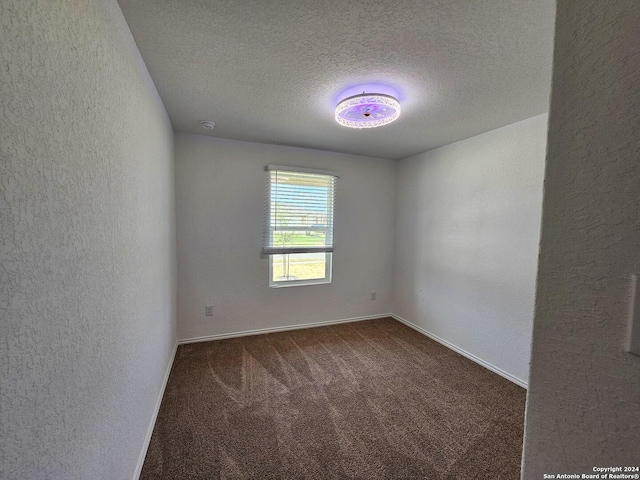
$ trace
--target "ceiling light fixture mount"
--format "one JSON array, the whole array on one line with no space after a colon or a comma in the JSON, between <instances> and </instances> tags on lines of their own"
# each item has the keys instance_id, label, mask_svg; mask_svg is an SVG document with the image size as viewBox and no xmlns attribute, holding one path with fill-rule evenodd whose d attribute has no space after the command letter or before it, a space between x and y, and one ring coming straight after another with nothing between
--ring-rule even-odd
<instances>
[{"instance_id":1,"label":"ceiling light fixture mount","mask_svg":"<svg viewBox=\"0 0 640 480\"><path fill-rule=\"evenodd\" d=\"M396 98L390 95L377 93L367 93L363 92L362 94L351 96L344 99L337 104L335 111L335 118L338 123L346 127L362 129L365 128L373 128L389 124L397 119L400 115L401 111L400 104Z\"/></svg>"}]
</instances>

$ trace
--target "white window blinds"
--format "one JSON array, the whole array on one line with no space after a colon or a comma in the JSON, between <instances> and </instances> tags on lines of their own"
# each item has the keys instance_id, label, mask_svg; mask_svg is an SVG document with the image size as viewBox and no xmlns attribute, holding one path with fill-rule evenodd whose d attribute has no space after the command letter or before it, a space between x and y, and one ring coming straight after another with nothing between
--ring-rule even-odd
<instances>
[{"instance_id":1,"label":"white window blinds","mask_svg":"<svg viewBox=\"0 0 640 480\"><path fill-rule=\"evenodd\" d=\"M323 252L333 252L334 193L336 174L331 172L273 165L269 165L267 169L268 181L264 229L263 253L268 255L281 254Z\"/></svg>"}]
</instances>

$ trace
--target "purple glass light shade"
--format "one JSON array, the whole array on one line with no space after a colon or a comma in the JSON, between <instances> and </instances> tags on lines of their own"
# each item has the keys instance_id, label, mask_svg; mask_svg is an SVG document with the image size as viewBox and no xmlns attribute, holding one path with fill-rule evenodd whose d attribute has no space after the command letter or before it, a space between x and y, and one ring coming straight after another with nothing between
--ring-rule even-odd
<instances>
[{"instance_id":1,"label":"purple glass light shade","mask_svg":"<svg viewBox=\"0 0 640 480\"><path fill-rule=\"evenodd\" d=\"M345 99L338 103L335 112L335 119L341 125L353 128L372 128L381 126L392 122L398 118L401 112L400 105L397 99L389 95L383 94L364 94L352 96Z\"/></svg>"}]
</instances>

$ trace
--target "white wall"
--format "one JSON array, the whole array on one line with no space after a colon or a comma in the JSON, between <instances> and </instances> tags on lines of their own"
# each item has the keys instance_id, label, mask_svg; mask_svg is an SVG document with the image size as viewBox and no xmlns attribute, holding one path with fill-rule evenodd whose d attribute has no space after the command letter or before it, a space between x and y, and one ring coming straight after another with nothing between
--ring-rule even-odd
<instances>
[{"instance_id":1,"label":"white wall","mask_svg":"<svg viewBox=\"0 0 640 480\"><path fill-rule=\"evenodd\" d=\"M388 313L390 309L392 270L395 165L393 161L304 149L242 142L187 134L176 134L176 200L178 243L178 338L188 338ZM266 190L266 174L264 168L267 164L290 165L335 170L341 174L336 186L335 249L333 256L333 280L332 284L279 288L268 288L268 259L261 256L262 229ZM207 304L214 304L214 315L206 318L204 311ZM370 301L370 291L377 291L377 300Z\"/></svg>"},{"instance_id":2,"label":"white wall","mask_svg":"<svg viewBox=\"0 0 640 480\"><path fill-rule=\"evenodd\" d=\"M616 2L559 0L556 26L554 66L537 295L533 337L530 389L528 393L523 472L523 479L539 479L546 473L593 473L592 467L638 466L640 456L640 358L623 351L630 306L630 276L640 272L640 37L640 3L635 0L621 0Z\"/></svg>"},{"instance_id":3,"label":"white wall","mask_svg":"<svg viewBox=\"0 0 640 480\"><path fill-rule=\"evenodd\" d=\"M0 86L0 377L0 479L129 480L133 475L175 341L175 249L173 132L168 118L115 0L58 1L4 0L0 3Z\"/></svg>"},{"instance_id":4,"label":"white wall","mask_svg":"<svg viewBox=\"0 0 640 480\"><path fill-rule=\"evenodd\" d=\"M541 208L547 115L536 117L400 161L397 180L394 292L393 312L402 318L509 374L523 383L527 383Z\"/></svg>"}]
</instances>

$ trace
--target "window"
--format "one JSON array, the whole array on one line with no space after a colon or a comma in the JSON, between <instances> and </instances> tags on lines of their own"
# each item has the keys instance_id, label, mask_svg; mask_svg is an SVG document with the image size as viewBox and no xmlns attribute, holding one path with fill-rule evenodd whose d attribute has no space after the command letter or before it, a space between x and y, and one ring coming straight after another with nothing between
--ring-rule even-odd
<instances>
[{"instance_id":1,"label":"window","mask_svg":"<svg viewBox=\"0 0 640 480\"><path fill-rule=\"evenodd\" d=\"M328 171L269 165L267 169L268 177L268 191L264 230L263 253L269 256L269 285L273 287L330 283L332 270L334 198L334 190L336 174Z\"/></svg>"}]
</instances>

